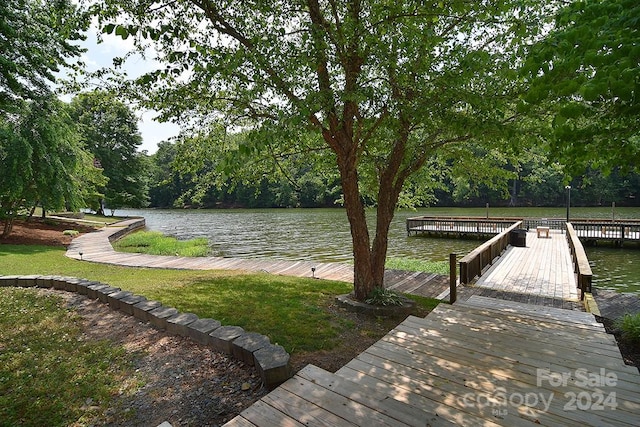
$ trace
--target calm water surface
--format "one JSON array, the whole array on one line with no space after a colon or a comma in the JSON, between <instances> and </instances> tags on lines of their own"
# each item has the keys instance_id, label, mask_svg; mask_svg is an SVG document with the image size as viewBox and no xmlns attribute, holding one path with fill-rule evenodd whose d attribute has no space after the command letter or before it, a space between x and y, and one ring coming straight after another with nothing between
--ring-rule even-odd
<instances>
[{"instance_id":1,"label":"calm water surface","mask_svg":"<svg viewBox=\"0 0 640 427\"><path fill-rule=\"evenodd\" d=\"M341 209L254 209L250 210L118 210L115 215L144 216L148 229L158 231L183 239L204 237L209 240L215 255L227 257L347 262L352 260L350 232L345 212ZM477 216L488 217L519 216L553 218L564 218L567 211L563 208L495 208L487 209L443 208L430 208L414 211L397 211L391 226L388 256L396 258L406 257L436 261L446 261L450 253L456 253L461 257L480 244L478 240L438 239L407 235L405 222L408 217L427 215L452 216ZM640 293L640 250L593 247L586 247L587 253L593 268L595 284L601 288ZM640 209L618 208L614 211L610 208L571 208L571 217L590 218L640 218ZM375 218L375 211L368 211L368 222L373 225Z\"/></svg>"}]
</instances>

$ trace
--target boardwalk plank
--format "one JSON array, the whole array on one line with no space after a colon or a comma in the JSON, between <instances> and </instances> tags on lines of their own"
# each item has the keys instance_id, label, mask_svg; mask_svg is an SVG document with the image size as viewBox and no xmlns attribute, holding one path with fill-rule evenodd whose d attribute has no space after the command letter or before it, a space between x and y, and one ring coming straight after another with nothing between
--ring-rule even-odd
<instances>
[{"instance_id":1,"label":"boardwalk plank","mask_svg":"<svg viewBox=\"0 0 640 427\"><path fill-rule=\"evenodd\" d=\"M325 388L340 394L345 397L378 411L398 420L407 425L451 426L457 425L436 415L437 406L425 407L419 408L400 401L393 398L387 394L374 389L363 391L360 385L333 374L330 374L323 370L312 365L309 365L296 374L297 375Z\"/></svg>"},{"instance_id":2,"label":"boardwalk plank","mask_svg":"<svg viewBox=\"0 0 640 427\"><path fill-rule=\"evenodd\" d=\"M445 341L463 341L475 348L477 352L486 352L512 358L518 363L526 363L536 366L542 362L564 366L576 357L580 357L581 366L595 372L601 367L613 370L621 370L633 371L630 366L625 365L621 358L613 358L587 352L580 348L568 348L555 345L544 346L541 342L532 342L525 337L505 333L495 334L488 334L478 330L470 330L462 326L439 325L436 321L427 324L416 332L415 326L404 324L400 325L395 329L401 332L424 334L430 336L441 336L446 335Z\"/></svg>"},{"instance_id":3,"label":"boardwalk plank","mask_svg":"<svg viewBox=\"0 0 640 427\"><path fill-rule=\"evenodd\" d=\"M240 416L248 421L258 427L304 427L304 424L286 415L282 412L261 400L259 400L253 404L253 405L241 412Z\"/></svg>"},{"instance_id":4,"label":"boardwalk plank","mask_svg":"<svg viewBox=\"0 0 640 427\"><path fill-rule=\"evenodd\" d=\"M304 406L307 411L315 406L319 406L336 416L331 418L335 423L330 425L342 425L345 421L354 425L359 426L369 423L382 426L392 426L399 427L405 424L381 412L376 408L368 407L354 400L344 397L338 393L320 386L315 382L296 376L293 381L288 381L280 387L305 400L310 403ZM287 408L291 403L284 402Z\"/></svg>"},{"instance_id":5,"label":"boardwalk plank","mask_svg":"<svg viewBox=\"0 0 640 427\"><path fill-rule=\"evenodd\" d=\"M395 378L405 386L417 390L436 388L450 397L455 396L456 404L463 404L474 396L482 396L493 400L498 408L500 401L496 396L504 390L510 395L525 395L535 388L535 377L531 376L530 384L519 384L514 381L508 381L501 383L494 378L487 378L483 380L473 379L480 383L475 389L472 382L462 379L463 383L455 383L450 381L452 372L440 369L421 369L434 361L428 358L419 363L412 363L410 359L405 359L404 363L399 363L396 351L382 351L374 346L375 354L369 350L357 357L358 361L377 368L384 370L388 378ZM543 390L537 389L537 396L543 395L550 406L547 408L542 399L537 400L537 405L503 405L506 411L512 414L513 418L507 414L502 415L503 421L511 425L516 425L522 422L518 417L522 416L527 420L535 420L552 425L566 425L568 421L575 423L584 423L593 418L592 414L585 412L567 413L564 409L567 402L563 399L565 390ZM616 411L611 411L603 418L624 422L628 417L628 413ZM501 367L501 361L496 357L495 367ZM574 392L581 392L585 389L575 388ZM477 411L485 408L473 408ZM476 372L483 376L481 370ZM489 415L494 416L493 409ZM486 412L479 411L487 416ZM617 396L618 401L622 400Z\"/></svg>"},{"instance_id":6,"label":"boardwalk plank","mask_svg":"<svg viewBox=\"0 0 640 427\"><path fill-rule=\"evenodd\" d=\"M536 324L524 324L521 322L496 322L496 317L489 314L476 313L471 311L467 312L461 312L457 306L456 309L438 307L438 314L442 314L444 322L453 319L459 323L463 320L471 327L478 327L484 330L497 332L504 331L509 331L527 336L537 340L548 340L552 342L556 342L560 340L576 345L587 347L592 351L607 352L614 351L619 354L619 350L615 338L605 332L594 334L589 331L585 331L577 334L572 328L566 329L556 328L553 332L552 336L547 329Z\"/></svg>"},{"instance_id":7,"label":"boardwalk plank","mask_svg":"<svg viewBox=\"0 0 640 427\"><path fill-rule=\"evenodd\" d=\"M358 425L337 416L328 410L312 403L301 396L310 390L300 387L296 387L296 393L287 390L285 384L291 385L295 377L276 389L260 400L265 403L294 419L299 421L306 426L313 427L319 427L324 426L328 427L339 426L356 426ZM333 402L329 401L326 408L331 408Z\"/></svg>"},{"instance_id":8,"label":"boardwalk plank","mask_svg":"<svg viewBox=\"0 0 640 427\"><path fill-rule=\"evenodd\" d=\"M350 379L366 386L384 391L392 396L401 396L409 403L415 404L419 407L425 404L423 399L416 399L417 395L438 405L437 414L453 422L457 422L461 425L495 425L502 422L506 422L511 426L527 426L532 427L536 425L533 421L520 418L508 413L505 420L498 420L490 407L480 407L467 402L462 398L468 391L461 387L457 393L450 392L455 388L445 379L441 379L436 386L421 382L419 378L404 375L394 369L394 365L381 360L376 364L370 362L377 362L369 356L363 354L350 362L338 371L339 375Z\"/></svg>"}]
</instances>

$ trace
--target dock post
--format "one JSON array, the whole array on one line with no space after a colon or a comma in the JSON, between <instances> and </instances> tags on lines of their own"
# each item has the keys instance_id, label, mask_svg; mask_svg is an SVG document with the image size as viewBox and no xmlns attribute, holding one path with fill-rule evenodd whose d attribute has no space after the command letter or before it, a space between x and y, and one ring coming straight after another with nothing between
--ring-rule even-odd
<instances>
[{"instance_id":1,"label":"dock post","mask_svg":"<svg viewBox=\"0 0 640 427\"><path fill-rule=\"evenodd\" d=\"M456 283L457 285L456 262L456 254L451 252L449 261L450 265L450 295L449 299L451 304L455 303L457 296L457 290Z\"/></svg>"}]
</instances>

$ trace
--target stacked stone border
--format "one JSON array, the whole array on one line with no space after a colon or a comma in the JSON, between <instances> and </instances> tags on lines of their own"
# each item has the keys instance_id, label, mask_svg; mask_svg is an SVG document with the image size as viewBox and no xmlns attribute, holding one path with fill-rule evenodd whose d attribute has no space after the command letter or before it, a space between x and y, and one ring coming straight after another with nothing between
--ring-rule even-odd
<instances>
[{"instance_id":1,"label":"stacked stone border","mask_svg":"<svg viewBox=\"0 0 640 427\"><path fill-rule=\"evenodd\" d=\"M239 326L223 326L217 319L201 318L192 313L181 313L176 309L117 288L104 283L69 277L28 275L26 276L0 276L0 287L24 287L51 288L80 294L107 304L113 309L135 317L141 321L151 324L155 328L166 331L171 334L190 338L200 344L210 346L217 351L227 354L256 368L266 388L272 389L288 379L294 374L290 362L290 356L282 346L270 343L269 337L253 332L247 332Z\"/></svg>"},{"instance_id":2,"label":"stacked stone border","mask_svg":"<svg viewBox=\"0 0 640 427\"><path fill-rule=\"evenodd\" d=\"M112 227L121 227L117 232L111 233L108 237L109 242L112 243L117 240L132 232L146 227L146 220L143 218L139 218L127 222L127 225L123 226L119 225L122 221L109 225Z\"/></svg>"}]
</instances>

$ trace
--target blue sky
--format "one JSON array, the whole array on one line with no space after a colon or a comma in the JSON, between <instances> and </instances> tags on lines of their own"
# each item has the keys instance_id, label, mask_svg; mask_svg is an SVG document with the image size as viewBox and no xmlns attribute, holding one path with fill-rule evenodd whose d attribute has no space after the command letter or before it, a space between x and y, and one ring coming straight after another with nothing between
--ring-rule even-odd
<instances>
[{"instance_id":1,"label":"blue sky","mask_svg":"<svg viewBox=\"0 0 640 427\"><path fill-rule=\"evenodd\" d=\"M87 40L80 44L87 49L82 58L90 72L101 68L113 66L113 58L122 56L133 49L133 42L113 35L104 35L102 44L97 42L96 29L94 25L87 35ZM139 151L146 150L151 154L155 153L158 143L171 137L176 136L179 132L179 127L171 123L159 123L153 119L157 115L154 111L147 110L134 112L139 119L138 126L143 139L143 144L139 147ZM136 77L157 67L157 62L136 57L132 57L125 63L124 68L130 77Z\"/></svg>"}]
</instances>

